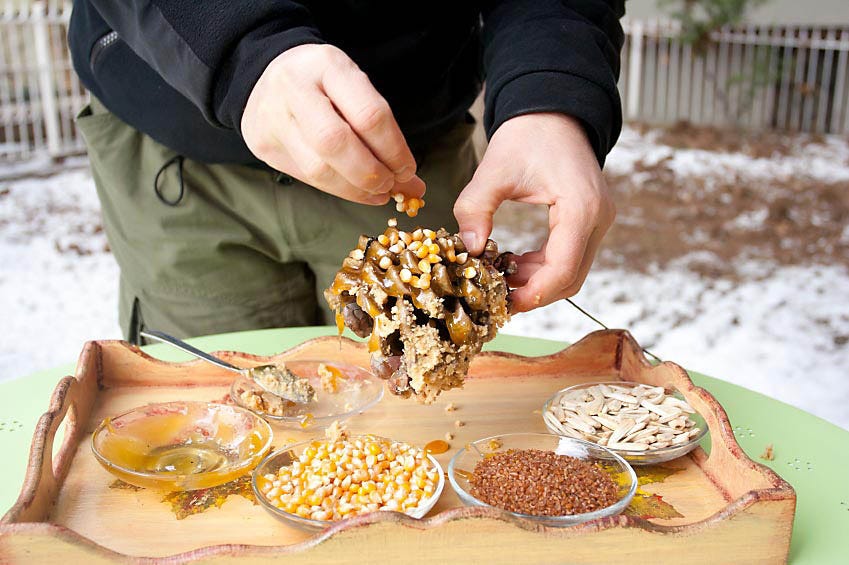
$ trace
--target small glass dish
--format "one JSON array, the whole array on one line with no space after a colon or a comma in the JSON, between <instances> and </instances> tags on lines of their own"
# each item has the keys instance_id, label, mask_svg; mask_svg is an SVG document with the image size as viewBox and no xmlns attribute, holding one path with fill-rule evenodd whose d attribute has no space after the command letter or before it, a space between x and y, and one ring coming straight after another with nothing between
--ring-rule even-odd
<instances>
[{"instance_id":1,"label":"small glass dish","mask_svg":"<svg viewBox=\"0 0 849 565\"><path fill-rule=\"evenodd\" d=\"M557 516L542 516L517 513L501 509L505 513L552 527L567 527L604 517L613 516L623 512L630 503L636 491L637 479L635 472L627 462L619 456L605 448L583 440L543 433L509 433L480 439L468 444L453 456L448 467L448 477L451 485L459 497L466 505L495 508L472 495L470 480L477 464L492 454L512 450L534 449L553 452L559 455L571 456L585 461L598 463L604 471L610 474L617 486L617 502L607 507L591 512L578 514Z\"/></svg>"},{"instance_id":2,"label":"small glass dish","mask_svg":"<svg viewBox=\"0 0 849 565\"><path fill-rule=\"evenodd\" d=\"M250 411L234 406L204 402L179 401L149 404L103 420L93 433L91 444L96 459L108 471L125 482L142 487L168 491L185 491L211 487L226 483L248 472L256 466L271 447L272 431L268 423Z\"/></svg>"},{"instance_id":3,"label":"small glass dish","mask_svg":"<svg viewBox=\"0 0 849 565\"><path fill-rule=\"evenodd\" d=\"M277 519L286 524L308 532L317 532L325 529L338 522L331 520L317 520L300 516L283 510L273 505L262 493L258 484L258 478L268 474L276 474L280 468L288 466L298 459L303 452L317 441L323 441L323 437L296 443L275 451L267 456L254 470L252 478L252 484L254 495L264 509ZM422 518L431 510L438 500L444 488L445 480L443 469L437 460L431 455L426 455L432 466L438 473L439 480L433 494L416 508L407 510L405 514L414 518ZM378 436L357 435L350 436L350 440L370 438L381 440L387 439ZM378 512L386 512L390 510L378 510Z\"/></svg>"},{"instance_id":4,"label":"small glass dish","mask_svg":"<svg viewBox=\"0 0 849 565\"><path fill-rule=\"evenodd\" d=\"M708 431L707 424L701 415L696 412L687 416L695 422L695 427L699 428L699 433L682 444L669 446L657 449L644 450L634 450L611 448L607 448L622 457L630 463L637 466L663 463L685 455L697 447ZM545 416L551 406L564 394L592 387L601 384L618 386L628 388L633 388L641 384L623 381L610 381L606 382L585 383L565 388L558 391L547 400L542 409L542 415L545 425L551 433L573 437L594 443L584 437L574 436L564 433L565 430L556 429ZM685 400L683 395L676 391L667 390L665 391L681 401Z\"/></svg>"},{"instance_id":5,"label":"small glass dish","mask_svg":"<svg viewBox=\"0 0 849 565\"><path fill-rule=\"evenodd\" d=\"M280 414L271 414L248 405L242 397L242 391L259 390L256 384L244 377L236 377L231 386L230 397L238 405L260 415L275 427L288 428L298 430L322 429L327 427L334 421L341 423L351 417L372 407L382 399L384 391L383 382L369 371L362 367L329 361L315 360L294 360L285 362L285 367L299 377L308 379L316 392L314 400L307 404L286 403ZM338 373L336 392L325 392L317 367L322 364Z\"/></svg>"}]
</instances>

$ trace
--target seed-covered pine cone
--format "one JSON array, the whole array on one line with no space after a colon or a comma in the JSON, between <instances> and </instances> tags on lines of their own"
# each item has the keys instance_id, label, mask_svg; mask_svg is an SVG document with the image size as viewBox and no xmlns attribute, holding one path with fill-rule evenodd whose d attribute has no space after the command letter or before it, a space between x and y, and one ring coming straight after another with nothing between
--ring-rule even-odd
<instances>
[{"instance_id":1,"label":"seed-covered pine cone","mask_svg":"<svg viewBox=\"0 0 849 565\"><path fill-rule=\"evenodd\" d=\"M483 253L477 257L470 256L460 238L443 230L417 229L411 233L398 230L396 221L391 219L385 233L375 238L361 235L357 248L346 257L331 286L323 294L335 314L340 333L346 326L360 337L367 337L373 372L388 382L388 387L394 394L406 397L414 394L421 403L433 403L441 391L461 386L472 359L509 318L507 299L509 290L504 276L515 273L516 264L511 253L499 254L497 244L488 239Z\"/></svg>"}]
</instances>

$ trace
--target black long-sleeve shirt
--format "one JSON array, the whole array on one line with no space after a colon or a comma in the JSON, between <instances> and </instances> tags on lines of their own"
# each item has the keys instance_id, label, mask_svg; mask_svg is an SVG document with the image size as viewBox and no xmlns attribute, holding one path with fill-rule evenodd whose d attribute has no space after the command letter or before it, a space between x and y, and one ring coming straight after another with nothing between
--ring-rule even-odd
<instances>
[{"instance_id":1,"label":"black long-sleeve shirt","mask_svg":"<svg viewBox=\"0 0 849 565\"><path fill-rule=\"evenodd\" d=\"M207 162L259 164L242 141L238 128L250 91L269 62L286 49L306 43L330 43L344 50L365 72L390 105L411 147L423 146L460 121L479 91L485 74L487 83L484 124L489 137L507 119L526 113L552 111L572 115L582 122L602 164L621 129L621 107L616 87L623 34L618 19L624 13L624 0L520 0L399 2L388 0L206 0L198 3L181 0L75 0L68 37L76 70L87 88L121 119L185 156Z\"/></svg>"}]
</instances>

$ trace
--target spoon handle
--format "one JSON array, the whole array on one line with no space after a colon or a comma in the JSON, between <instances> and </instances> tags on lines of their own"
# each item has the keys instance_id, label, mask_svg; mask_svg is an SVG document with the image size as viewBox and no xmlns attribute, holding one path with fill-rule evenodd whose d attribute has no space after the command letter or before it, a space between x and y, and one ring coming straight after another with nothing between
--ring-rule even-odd
<instances>
[{"instance_id":1,"label":"spoon handle","mask_svg":"<svg viewBox=\"0 0 849 565\"><path fill-rule=\"evenodd\" d=\"M183 341L163 332L155 330L143 330L139 333L145 337L150 338L165 343L208 362L218 366L238 373L243 375L243 369L239 368L196 348L189 344Z\"/></svg>"}]
</instances>

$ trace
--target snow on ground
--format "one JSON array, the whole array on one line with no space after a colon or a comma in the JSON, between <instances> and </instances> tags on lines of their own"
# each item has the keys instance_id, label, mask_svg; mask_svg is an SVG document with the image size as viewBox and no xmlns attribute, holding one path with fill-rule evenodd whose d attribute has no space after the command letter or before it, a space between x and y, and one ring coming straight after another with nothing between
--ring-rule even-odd
<instances>
[{"instance_id":1,"label":"snow on ground","mask_svg":"<svg viewBox=\"0 0 849 565\"><path fill-rule=\"evenodd\" d=\"M92 179L87 169L79 169L44 178L32 178L0 183L0 296L3 302L4 338L0 344L0 381L75 360L85 340L120 338L117 316L118 267L107 248L105 235L100 230L100 213Z\"/></svg>"},{"instance_id":2,"label":"snow on ground","mask_svg":"<svg viewBox=\"0 0 849 565\"><path fill-rule=\"evenodd\" d=\"M693 264L709 264L718 258L697 247L664 263L637 270L606 249L575 301L612 327L628 328L639 342L660 357L783 400L849 429L849 273L848 260L815 264L772 262L761 256L736 258L734 277L691 269ZM81 168L48 177L0 181L0 289L6 332L0 347L0 381L73 360L86 340L121 337L117 322L117 270L101 230L97 200L89 173ZM628 129L608 161L608 173L635 178L653 173L645 167L663 161L676 177L705 177L747 180L804 177L828 183L849 182L849 141L828 137L822 143L802 144L789 153L761 156L716 150L674 148L659 142L659 132ZM515 317L503 331L509 333L573 341L598 327L564 302ZM505 247L530 249L539 238L517 223L506 222L493 235ZM767 211L743 210L729 226L741 230L764 229ZM640 218L620 209L622 224L640 222ZM844 228L839 243L849 244L849 228Z\"/></svg>"},{"instance_id":3,"label":"snow on ground","mask_svg":"<svg viewBox=\"0 0 849 565\"><path fill-rule=\"evenodd\" d=\"M849 382L846 378L849 361L847 345L836 345L826 328L835 328L844 335L849 334L849 276L844 268L828 267L816 269L788 267L776 270L769 278L734 285L725 281L710 285L697 275L677 269L645 274L609 269L592 271L574 302L612 328L627 328L641 345L662 359L674 361L690 369L727 380L799 407L849 429ZM560 303L516 317L502 330L507 333L573 341L600 327L565 302Z\"/></svg>"}]
</instances>

